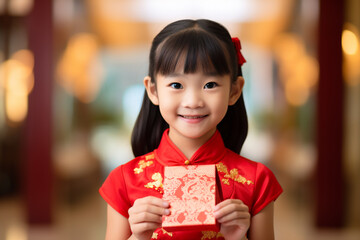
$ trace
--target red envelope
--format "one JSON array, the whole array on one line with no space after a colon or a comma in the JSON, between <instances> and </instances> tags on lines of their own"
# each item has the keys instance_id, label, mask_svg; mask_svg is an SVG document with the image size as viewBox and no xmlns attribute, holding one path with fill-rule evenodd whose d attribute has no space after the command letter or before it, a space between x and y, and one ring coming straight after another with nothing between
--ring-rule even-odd
<instances>
[{"instance_id":1,"label":"red envelope","mask_svg":"<svg viewBox=\"0 0 360 240\"><path fill-rule=\"evenodd\" d=\"M220 201L219 197L219 193L217 185L217 177L215 165L188 165L184 166L177 166L165 167L163 187L164 191L163 200L170 202L170 209L171 215L163 217L162 227L167 231L195 230L200 231L219 231L219 225L214 216L213 210L216 204Z\"/></svg>"}]
</instances>

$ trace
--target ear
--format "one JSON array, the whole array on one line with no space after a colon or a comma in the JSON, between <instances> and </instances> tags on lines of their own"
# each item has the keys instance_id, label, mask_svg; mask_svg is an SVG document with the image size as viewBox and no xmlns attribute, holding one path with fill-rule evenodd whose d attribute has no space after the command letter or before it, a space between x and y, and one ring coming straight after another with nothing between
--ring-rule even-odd
<instances>
[{"instance_id":1,"label":"ear","mask_svg":"<svg viewBox=\"0 0 360 240\"><path fill-rule=\"evenodd\" d=\"M234 105L240 97L241 95L244 84L244 78L240 76L239 75L234 83L232 83L230 93L229 101L229 105Z\"/></svg>"},{"instance_id":2,"label":"ear","mask_svg":"<svg viewBox=\"0 0 360 240\"><path fill-rule=\"evenodd\" d=\"M158 97L156 89L155 83L151 81L151 77L150 76L146 76L143 81L144 85L146 89L147 94L149 98L154 105L158 105L159 103Z\"/></svg>"}]
</instances>

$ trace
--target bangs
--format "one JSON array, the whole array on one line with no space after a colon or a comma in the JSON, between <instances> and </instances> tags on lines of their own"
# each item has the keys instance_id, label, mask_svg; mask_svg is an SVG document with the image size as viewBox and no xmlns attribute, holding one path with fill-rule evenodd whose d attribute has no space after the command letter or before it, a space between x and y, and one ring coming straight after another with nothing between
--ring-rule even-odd
<instances>
[{"instance_id":1,"label":"bangs","mask_svg":"<svg viewBox=\"0 0 360 240\"><path fill-rule=\"evenodd\" d=\"M193 29L189 30L185 30L171 36L160 45L157 51L155 62L155 75L157 74L168 75L173 73L178 70L178 67L183 67L183 73L187 74L190 73L194 73L199 70L201 70L206 74L210 73L220 75L226 75L231 73L229 67L229 56L225 53L227 53L226 49L218 39L207 32L197 29Z\"/></svg>"}]
</instances>

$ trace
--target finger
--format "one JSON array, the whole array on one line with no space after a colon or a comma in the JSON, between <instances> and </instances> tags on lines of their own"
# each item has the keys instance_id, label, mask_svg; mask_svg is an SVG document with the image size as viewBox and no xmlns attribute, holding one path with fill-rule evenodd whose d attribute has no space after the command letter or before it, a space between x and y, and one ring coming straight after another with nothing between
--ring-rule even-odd
<instances>
[{"instance_id":1,"label":"finger","mask_svg":"<svg viewBox=\"0 0 360 240\"><path fill-rule=\"evenodd\" d=\"M142 232L151 231L149 230L153 231L161 227L161 224L157 223L147 222L142 222L144 223L140 223L133 225L131 225L131 230L133 233L138 232Z\"/></svg>"},{"instance_id":2,"label":"finger","mask_svg":"<svg viewBox=\"0 0 360 240\"><path fill-rule=\"evenodd\" d=\"M223 216L224 217L217 218L218 222L223 223L221 224L226 223L233 221L248 221L250 218L250 214L249 212L241 211L235 211L231 213Z\"/></svg>"},{"instance_id":3,"label":"finger","mask_svg":"<svg viewBox=\"0 0 360 240\"><path fill-rule=\"evenodd\" d=\"M141 212L139 213L130 215L129 218L129 223L132 224L136 224L144 222L161 223L162 221L162 216L155 214L147 212Z\"/></svg>"},{"instance_id":4,"label":"finger","mask_svg":"<svg viewBox=\"0 0 360 240\"><path fill-rule=\"evenodd\" d=\"M160 207L153 205L146 204L140 205L138 203L138 205L131 207L128 212L129 214L129 216L134 215L136 215L144 213L150 213L159 216L165 215L169 215L170 214L170 210L167 208Z\"/></svg>"},{"instance_id":5,"label":"finger","mask_svg":"<svg viewBox=\"0 0 360 240\"><path fill-rule=\"evenodd\" d=\"M214 211L214 216L218 219L220 219L226 216L239 216L243 213L247 215L245 216L249 215L248 208L245 206L238 206L230 205L232 206L227 206L215 212Z\"/></svg>"},{"instance_id":6,"label":"finger","mask_svg":"<svg viewBox=\"0 0 360 240\"><path fill-rule=\"evenodd\" d=\"M249 208L244 204L235 203L231 203L226 205L219 208L217 209L219 210L214 211L214 214L217 219L219 219L227 215L232 214L238 212L242 212L249 213Z\"/></svg>"},{"instance_id":7,"label":"finger","mask_svg":"<svg viewBox=\"0 0 360 240\"><path fill-rule=\"evenodd\" d=\"M241 226L248 228L250 224L250 219L244 219L238 220L240 219L235 219L227 222L221 223L221 227L232 227L237 226L241 228Z\"/></svg>"},{"instance_id":8,"label":"finger","mask_svg":"<svg viewBox=\"0 0 360 240\"><path fill-rule=\"evenodd\" d=\"M130 216L131 215L141 212L148 212L159 215L167 215L170 213L168 209L169 207L169 203L159 198L158 198L150 196L148 197L142 198L135 200L135 201L132 207L131 207L128 212Z\"/></svg>"},{"instance_id":9,"label":"finger","mask_svg":"<svg viewBox=\"0 0 360 240\"><path fill-rule=\"evenodd\" d=\"M139 205L148 204L153 205L161 207L167 208L169 207L169 203L165 201L160 198L158 198L153 196L150 196L146 197L135 200L134 205L141 204Z\"/></svg>"},{"instance_id":10,"label":"finger","mask_svg":"<svg viewBox=\"0 0 360 240\"><path fill-rule=\"evenodd\" d=\"M227 199L223 201L216 205L214 211L215 209L215 211L228 205L233 203L238 204L245 204L239 199Z\"/></svg>"}]
</instances>

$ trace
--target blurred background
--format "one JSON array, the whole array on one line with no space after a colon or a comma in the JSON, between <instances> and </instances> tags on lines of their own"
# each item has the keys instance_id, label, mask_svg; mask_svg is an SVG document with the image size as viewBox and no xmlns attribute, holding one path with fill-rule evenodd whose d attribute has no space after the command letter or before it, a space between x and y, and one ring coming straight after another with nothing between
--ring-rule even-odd
<instances>
[{"instance_id":1,"label":"blurred background","mask_svg":"<svg viewBox=\"0 0 360 240\"><path fill-rule=\"evenodd\" d=\"M130 146L130 134L142 100L143 91L142 80L147 74L149 49L153 38L167 23L184 18L208 18L222 23L232 35L240 38L247 63L243 67L245 82L244 96L249 118L249 134L241 154L256 161L262 162L273 170L285 191L275 204L275 232L278 240L341 239L360 239L360 52L359 48L360 0L222 0L35 0L0 0L0 240L104 239L106 224L106 203L99 196L98 189L111 170L133 158Z\"/></svg>"}]
</instances>

